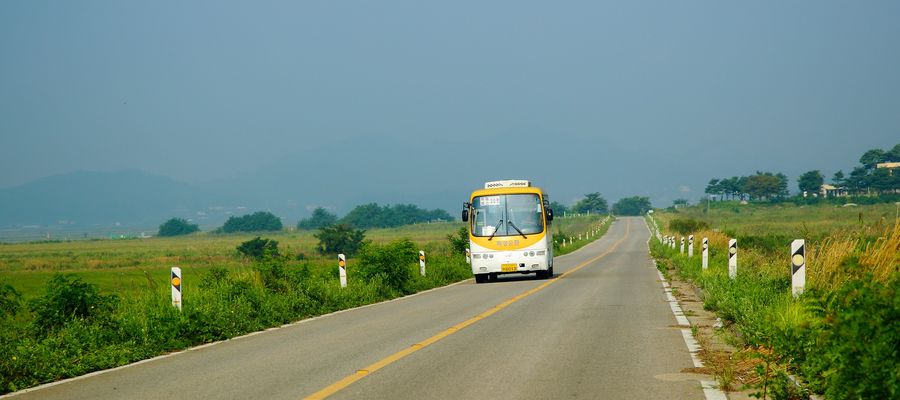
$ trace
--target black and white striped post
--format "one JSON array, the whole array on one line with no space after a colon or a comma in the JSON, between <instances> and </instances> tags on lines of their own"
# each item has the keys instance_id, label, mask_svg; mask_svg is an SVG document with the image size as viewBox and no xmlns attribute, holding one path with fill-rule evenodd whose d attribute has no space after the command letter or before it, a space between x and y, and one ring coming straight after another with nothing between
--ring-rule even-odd
<instances>
[{"instance_id":1,"label":"black and white striped post","mask_svg":"<svg viewBox=\"0 0 900 400\"><path fill-rule=\"evenodd\" d=\"M420 273L423 277L424 276L426 275L425 256L425 252L421 250L419 252L419 257Z\"/></svg>"},{"instance_id":2,"label":"black and white striped post","mask_svg":"<svg viewBox=\"0 0 900 400\"><path fill-rule=\"evenodd\" d=\"M339 274L340 282L341 287L343 288L347 287L346 259L344 254L339 254L338 257Z\"/></svg>"},{"instance_id":3,"label":"black and white striped post","mask_svg":"<svg viewBox=\"0 0 900 400\"><path fill-rule=\"evenodd\" d=\"M694 246L694 235L689 235L688 255L690 259L691 258L693 257L694 250L693 252Z\"/></svg>"},{"instance_id":4,"label":"black and white striped post","mask_svg":"<svg viewBox=\"0 0 900 400\"><path fill-rule=\"evenodd\" d=\"M737 243L736 239L730 239L729 242L728 257L729 277L732 279L736 279L737 271Z\"/></svg>"},{"instance_id":5,"label":"black and white striped post","mask_svg":"<svg viewBox=\"0 0 900 400\"><path fill-rule=\"evenodd\" d=\"M702 269L705 270L708 268L708 238L704 237L702 240Z\"/></svg>"},{"instance_id":6,"label":"black and white striped post","mask_svg":"<svg viewBox=\"0 0 900 400\"><path fill-rule=\"evenodd\" d=\"M465 254L466 262L467 264L471 264L471 253L470 248L467 247L465 250Z\"/></svg>"},{"instance_id":7,"label":"black and white striped post","mask_svg":"<svg viewBox=\"0 0 900 400\"><path fill-rule=\"evenodd\" d=\"M683 236L681 236L680 243L680 254L684 254L685 250L685 237Z\"/></svg>"},{"instance_id":8,"label":"black and white striped post","mask_svg":"<svg viewBox=\"0 0 900 400\"><path fill-rule=\"evenodd\" d=\"M170 277L171 287L172 303L180 312L182 309L182 273L180 267L172 267L171 270L171 279Z\"/></svg>"},{"instance_id":9,"label":"black and white striped post","mask_svg":"<svg viewBox=\"0 0 900 400\"><path fill-rule=\"evenodd\" d=\"M805 271L806 267L805 252L805 239L797 239L792 242L791 247L792 282L792 294L795 298L800 296L805 289Z\"/></svg>"}]
</instances>

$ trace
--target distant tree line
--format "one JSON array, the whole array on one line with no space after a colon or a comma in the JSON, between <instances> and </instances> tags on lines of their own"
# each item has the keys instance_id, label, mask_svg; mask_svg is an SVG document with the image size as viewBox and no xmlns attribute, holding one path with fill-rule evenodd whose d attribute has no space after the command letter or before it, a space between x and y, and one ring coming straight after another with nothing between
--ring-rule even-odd
<instances>
[{"instance_id":1,"label":"distant tree line","mask_svg":"<svg viewBox=\"0 0 900 400\"><path fill-rule=\"evenodd\" d=\"M411 204L386 205L382 206L375 203L370 203L357 206L342 218L340 218L321 207L314 210L312 215L299 221L297 225L298 229L316 229L337 224L342 224L364 229L373 228L385 228L420 223L439 221L450 221L454 219L443 209L426 210Z\"/></svg>"},{"instance_id":2,"label":"distant tree line","mask_svg":"<svg viewBox=\"0 0 900 400\"><path fill-rule=\"evenodd\" d=\"M891 150L873 149L866 151L859 159L860 165L856 167L846 176L842 170L836 171L831 180L833 185L840 190L852 195L869 194L894 194L900 192L900 168L887 166L878 167L879 164L900 162L900 144L896 144ZM715 178L710 180L705 190L706 194L714 196L720 200L780 200L789 197L788 180L784 174L757 171L755 175L726 178ZM802 196L805 192L808 196L819 193L825 182L825 176L818 170L811 170L800 175L797 180L797 186Z\"/></svg>"},{"instance_id":3,"label":"distant tree line","mask_svg":"<svg viewBox=\"0 0 900 400\"><path fill-rule=\"evenodd\" d=\"M270 231L280 231L283 227L281 220L270 212L260 211L255 213L237 217L235 216L229 217L221 229L222 233L247 232Z\"/></svg>"},{"instance_id":4,"label":"distant tree line","mask_svg":"<svg viewBox=\"0 0 900 400\"><path fill-rule=\"evenodd\" d=\"M774 200L786 198L789 194L789 182L787 176L781 173L774 173L757 171L754 175L719 179L720 178L711 179L705 190L705 193L716 196L722 200L758 200L765 199Z\"/></svg>"},{"instance_id":5,"label":"distant tree line","mask_svg":"<svg viewBox=\"0 0 900 400\"><path fill-rule=\"evenodd\" d=\"M859 161L860 165L854 168L848 176L844 176L843 171L839 171L833 176L832 181L836 187L840 187L852 194L873 193L877 194L894 193L900 191L900 168L877 168L878 164L900 162L900 144L896 144L891 150L873 149L867 151L861 156Z\"/></svg>"}]
</instances>

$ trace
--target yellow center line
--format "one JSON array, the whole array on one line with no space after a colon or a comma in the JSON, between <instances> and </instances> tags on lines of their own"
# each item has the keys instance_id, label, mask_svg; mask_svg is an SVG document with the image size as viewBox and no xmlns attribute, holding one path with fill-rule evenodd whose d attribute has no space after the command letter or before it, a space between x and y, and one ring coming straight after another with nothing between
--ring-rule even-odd
<instances>
[{"instance_id":1,"label":"yellow center line","mask_svg":"<svg viewBox=\"0 0 900 400\"><path fill-rule=\"evenodd\" d=\"M611 253L628 237L630 230L630 222L626 222L626 234L608 250L601 254L581 263L572 269L562 274L558 278L549 280L542 284L509 299L467 320L457 324L431 337L384 358L306 397L306 400L323 399L336 393L366 376L415 352L447 337L493 314L522 299L540 291L561 279L597 261Z\"/></svg>"}]
</instances>

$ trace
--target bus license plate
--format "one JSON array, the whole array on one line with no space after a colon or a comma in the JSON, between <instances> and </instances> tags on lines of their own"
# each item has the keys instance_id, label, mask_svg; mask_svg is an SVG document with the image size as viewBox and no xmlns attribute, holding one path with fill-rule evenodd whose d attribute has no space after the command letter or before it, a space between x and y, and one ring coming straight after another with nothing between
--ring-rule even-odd
<instances>
[{"instance_id":1,"label":"bus license plate","mask_svg":"<svg viewBox=\"0 0 900 400\"><path fill-rule=\"evenodd\" d=\"M502 264L501 267L501 271L504 272L516 272L518 268L518 264Z\"/></svg>"}]
</instances>

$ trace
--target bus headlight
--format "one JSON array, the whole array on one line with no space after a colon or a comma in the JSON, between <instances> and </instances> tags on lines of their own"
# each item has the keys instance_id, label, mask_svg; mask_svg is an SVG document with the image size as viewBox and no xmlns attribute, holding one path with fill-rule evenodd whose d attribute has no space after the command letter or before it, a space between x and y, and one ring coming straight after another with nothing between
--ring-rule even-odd
<instances>
[{"instance_id":1,"label":"bus headlight","mask_svg":"<svg viewBox=\"0 0 900 400\"><path fill-rule=\"evenodd\" d=\"M530 251L529 254L529 256L533 256L531 257L535 256L535 252L534 251Z\"/></svg>"}]
</instances>

